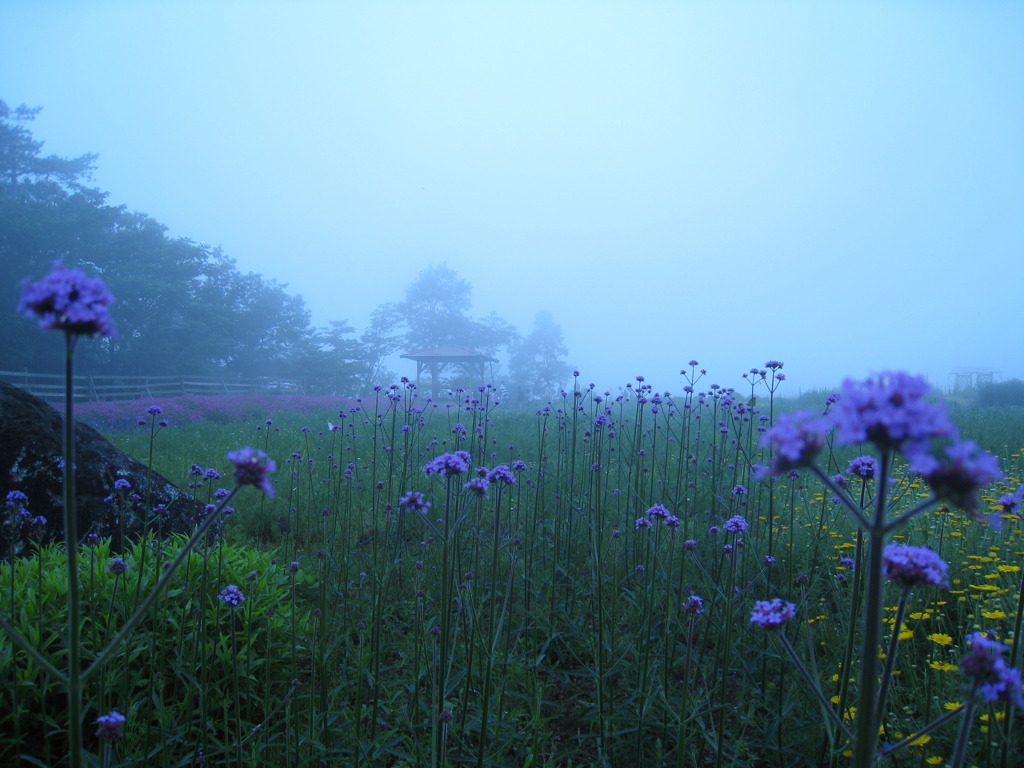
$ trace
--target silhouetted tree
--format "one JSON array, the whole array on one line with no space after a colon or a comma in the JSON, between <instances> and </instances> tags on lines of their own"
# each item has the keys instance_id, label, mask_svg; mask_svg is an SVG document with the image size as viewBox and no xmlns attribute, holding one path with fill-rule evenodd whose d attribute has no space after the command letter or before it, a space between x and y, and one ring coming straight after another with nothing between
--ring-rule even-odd
<instances>
[{"instance_id":1,"label":"silhouetted tree","mask_svg":"<svg viewBox=\"0 0 1024 768\"><path fill-rule=\"evenodd\" d=\"M512 393L518 402L549 398L557 393L564 384L571 370L564 357L567 353L561 328L548 310L536 313L531 332L514 346L510 362L510 374L512 382Z\"/></svg>"},{"instance_id":2,"label":"silhouetted tree","mask_svg":"<svg viewBox=\"0 0 1024 768\"><path fill-rule=\"evenodd\" d=\"M107 194L87 186L97 156L89 154L71 159L42 155L43 143L34 139L28 127L40 110L23 106L12 109L0 100L0 305L12 312L17 303L21 279L42 277L58 261L102 277L117 300L111 311L118 326L118 336L97 340L80 348L78 370L83 373L166 374L234 373L249 376L303 376L310 371L330 371L329 377L337 381L360 347L356 341L345 348L345 362L339 362L337 337L317 335L301 296L287 294L286 287L255 274L241 274L233 261L222 252L183 238L168 238L165 227L148 216L105 204ZM37 333L32 320L10 315L0 339L0 370L50 371L61 361L56 337Z\"/></svg>"}]
</instances>

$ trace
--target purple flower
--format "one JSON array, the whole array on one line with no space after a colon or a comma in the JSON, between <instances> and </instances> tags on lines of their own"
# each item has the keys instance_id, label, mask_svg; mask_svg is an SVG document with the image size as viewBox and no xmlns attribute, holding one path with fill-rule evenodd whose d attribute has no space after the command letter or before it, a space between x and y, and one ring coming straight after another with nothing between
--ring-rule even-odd
<instances>
[{"instance_id":1,"label":"purple flower","mask_svg":"<svg viewBox=\"0 0 1024 768\"><path fill-rule=\"evenodd\" d=\"M820 417L808 410L794 413L780 415L771 429L763 435L760 441L761 447L769 447L772 452L772 462L769 469L759 471L759 475L778 475L800 467L810 466L824 445L828 426Z\"/></svg>"},{"instance_id":2,"label":"purple flower","mask_svg":"<svg viewBox=\"0 0 1024 768\"><path fill-rule=\"evenodd\" d=\"M741 515L736 515L725 522L723 526L726 531L733 533L740 533L745 532L748 528L747 521Z\"/></svg>"},{"instance_id":3,"label":"purple flower","mask_svg":"<svg viewBox=\"0 0 1024 768\"><path fill-rule=\"evenodd\" d=\"M838 445L847 445L869 441L882 450L901 450L920 451L933 439L954 436L954 430L943 406L926 400L931 388L924 378L913 376L904 372L889 372L861 382L847 380L842 386L842 396L826 418L835 426Z\"/></svg>"},{"instance_id":4,"label":"purple flower","mask_svg":"<svg viewBox=\"0 0 1024 768\"><path fill-rule=\"evenodd\" d=\"M100 738L122 738L123 734L122 727L126 721L126 717L115 710L105 715L99 716L95 722L98 727L94 735Z\"/></svg>"},{"instance_id":5,"label":"purple flower","mask_svg":"<svg viewBox=\"0 0 1024 768\"><path fill-rule=\"evenodd\" d=\"M115 575L122 575L128 572L129 567L122 557L114 557L109 562L106 568L106 571Z\"/></svg>"},{"instance_id":6,"label":"purple flower","mask_svg":"<svg viewBox=\"0 0 1024 768\"><path fill-rule=\"evenodd\" d=\"M254 448L246 447L228 453L228 458L233 464L235 468L234 479L239 486L246 485L253 485L262 491L270 498L274 498L274 490L269 479L269 474L276 471L276 463L262 451Z\"/></svg>"},{"instance_id":7,"label":"purple flower","mask_svg":"<svg viewBox=\"0 0 1024 768\"><path fill-rule=\"evenodd\" d=\"M646 515L653 519L659 519L663 520L668 518L670 514L664 506L660 504L656 504L647 510Z\"/></svg>"},{"instance_id":8,"label":"purple flower","mask_svg":"<svg viewBox=\"0 0 1024 768\"><path fill-rule=\"evenodd\" d=\"M1003 656L1008 649L1006 645L996 639L990 634L978 632L967 636L969 651L960 661L960 668L972 681L971 689L979 700L990 703L999 701L1011 703L1019 707L1024 707L1024 698L1021 691L1021 677L1018 670L1007 666Z\"/></svg>"},{"instance_id":9,"label":"purple flower","mask_svg":"<svg viewBox=\"0 0 1024 768\"><path fill-rule=\"evenodd\" d=\"M751 622L763 629L770 630L777 629L790 619L794 617L796 612L796 605L778 598L774 598L770 601L757 601L751 613Z\"/></svg>"},{"instance_id":10,"label":"purple flower","mask_svg":"<svg viewBox=\"0 0 1024 768\"><path fill-rule=\"evenodd\" d=\"M457 451L453 453L446 453L437 457L423 466L423 471L426 476L437 474L443 477L448 477L464 473L468 471L471 457L466 451Z\"/></svg>"},{"instance_id":11,"label":"purple flower","mask_svg":"<svg viewBox=\"0 0 1024 768\"><path fill-rule=\"evenodd\" d=\"M506 465L498 465L492 469L487 473L486 478L488 482L493 483L499 482L508 485L516 483L516 478L511 469Z\"/></svg>"},{"instance_id":12,"label":"purple flower","mask_svg":"<svg viewBox=\"0 0 1024 768\"><path fill-rule=\"evenodd\" d=\"M399 504L404 507L407 511L414 512L419 512L425 514L431 506L431 502L427 501L423 493L415 491L406 494L399 499Z\"/></svg>"},{"instance_id":13,"label":"purple flower","mask_svg":"<svg viewBox=\"0 0 1024 768\"><path fill-rule=\"evenodd\" d=\"M979 489L1001 478L1002 473L995 457L983 451L972 441L959 441L945 448L947 460L943 462L928 454L919 454L911 458L910 469L920 472L931 487L937 497L947 500L975 517L978 510L977 493Z\"/></svg>"},{"instance_id":14,"label":"purple flower","mask_svg":"<svg viewBox=\"0 0 1024 768\"><path fill-rule=\"evenodd\" d=\"M115 481L113 486L115 490L126 490L131 489L131 485L129 481L123 478L120 478Z\"/></svg>"},{"instance_id":15,"label":"purple flower","mask_svg":"<svg viewBox=\"0 0 1024 768\"><path fill-rule=\"evenodd\" d=\"M245 599L244 595L238 587L234 585L229 585L218 594L218 599L224 602L233 608L239 606Z\"/></svg>"},{"instance_id":16,"label":"purple flower","mask_svg":"<svg viewBox=\"0 0 1024 768\"><path fill-rule=\"evenodd\" d=\"M849 474L858 476L866 480L874 478L877 470L877 461L874 457L865 455L856 458L850 461L847 471Z\"/></svg>"},{"instance_id":17,"label":"purple flower","mask_svg":"<svg viewBox=\"0 0 1024 768\"><path fill-rule=\"evenodd\" d=\"M700 614L704 612L704 599L695 595L691 595L683 604L683 613Z\"/></svg>"},{"instance_id":18,"label":"purple flower","mask_svg":"<svg viewBox=\"0 0 1024 768\"><path fill-rule=\"evenodd\" d=\"M653 525L647 517L643 517L636 519L635 524L636 529L649 528Z\"/></svg>"},{"instance_id":19,"label":"purple flower","mask_svg":"<svg viewBox=\"0 0 1024 768\"><path fill-rule=\"evenodd\" d=\"M698 547L696 540L689 539L684 542L684 548L688 551L695 551Z\"/></svg>"},{"instance_id":20,"label":"purple flower","mask_svg":"<svg viewBox=\"0 0 1024 768\"><path fill-rule=\"evenodd\" d=\"M475 477L463 485L465 488L475 495L482 497L486 495L489 485L487 479L483 477Z\"/></svg>"},{"instance_id":21,"label":"purple flower","mask_svg":"<svg viewBox=\"0 0 1024 768\"><path fill-rule=\"evenodd\" d=\"M513 470L517 472L526 470L527 466L526 462L522 460L514 460L511 466Z\"/></svg>"},{"instance_id":22,"label":"purple flower","mask_svg":"<svg viewBox=\"0 0 1024 768\"><path fill-rule=\"evenodd\" d=\"M38 318L40 328L61 330L70 335L115 335L117 329L106 308L115 301L101 279L88 277L79 270L68 270L58 262L50 273L38 282L33 283L28 280L22 282L23 291L17 311Z\"/></svg>"},{"instance_id":23,"label":"purple flower","mask_svg":"<svg viewBox=\"0 0 1024 768\"><path fill-rule=\"evenodd\" d=\"M300 565L299 561L291 561L289 564L289 572L295 573L299 571Z\"/></svg>"},{"instance_id":24,"label":"purple flower","mask_svg":"<svg viewBox=\"0 0 1024 768\"><path fill-rule=\"evenodd\" d=\"M775 556L769 555L765 555L763 561L764 567L768 568L775 564L776 560Z\"/></svg>"},{"instance_id":25,"label":"purple flower","mask_svg":"<svg viewBox=\"0 0 1024 768\"><path fill-rule=\"evenodd\" d=\"M885 576L891 579L904 589L930 585L946 586L948 566L935 551L927 547L917 547L899 543L891 543L885 547L883 554L883 571Z\"/></svg>"}]
</instances>

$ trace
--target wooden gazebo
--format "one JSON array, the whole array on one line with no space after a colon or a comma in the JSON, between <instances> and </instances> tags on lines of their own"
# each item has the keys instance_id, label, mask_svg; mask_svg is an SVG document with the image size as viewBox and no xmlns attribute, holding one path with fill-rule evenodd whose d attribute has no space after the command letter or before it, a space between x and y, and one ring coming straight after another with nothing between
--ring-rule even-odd
<instances>
[{"instance_id":1,"label":"wooden gazebo","mask_svg":"<svg viewBox=\"0 0 1024 768\"><path fill-rule=\"evenodd\" d=\"M452 345L438 347L400 355L404 359L414 360L417 366L416 383L418 388L424 371L429 371L432 394L436 394L439 378L446 367L456 365L464 367L475 380L467 383L475 386L486 383L486 364L497 359L464 347Z\"/></svg>"}]
</instances>

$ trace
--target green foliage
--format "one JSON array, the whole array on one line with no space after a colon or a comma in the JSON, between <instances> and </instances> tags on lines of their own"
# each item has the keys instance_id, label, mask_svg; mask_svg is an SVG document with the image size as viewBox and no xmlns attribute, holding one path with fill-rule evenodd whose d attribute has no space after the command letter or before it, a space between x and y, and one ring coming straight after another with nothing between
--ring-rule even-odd
<instances>
[{"instance_id":1,"label":"green foliage","mask_svg":"<svg viewBox=\"0 0 1024 768\"><path fill-rule=\"evenodd\" d=\"M283 286L255 274L240 272L234 261L219 250L182 238L167 237L166 227L148 216L105 204L106 194L86 186L96 156L86 155L73 159L41 155L42 143L33 139L28 127L40 109L12 108L0 101L0 240L0 304L16 307L21 280L46 274L56 260L102 278L117 300L111 311L120 332L81 348L76 359L80 373L142 375L217 374L299 376L310 370L320 371L315 386L322 392L341 392L363 366L361 345L353 340L340 341L345 332L336 327L326 335L310 326L310 316L301 297L288 294ZM11 321L0 338L0 370L54 371L59 339L40 339L32 321L19 316ZM346 345L346 356L336 355L339 343Z\"/></svg>"},{"instance_id":2,"label":"green foliage","mask_svg":"<svg viewBox=\"0 0 1024 768\"><path fill-rule=\"evenodd\" d=\"M313 621L308 601L310 576L273 563L270 554L228 544L218 544L192 554L179 570L171 586L108 665L88 681L86 723L116 708L139 728L126 729L124 751L149 750L147 732L161 734L167 760L194 757L198 748L211 757L238 746L239 734L248 734L259 724L272 733L276 725L266 722L276 705L292 690L291 678L308 678L314 672L307 642ZM112 555L107 540L83 547L79 553L83 591L82 655L86 666L119 629L139 600L147 594L185 539L173 537L163 541L151 538L138 542L122 555L130 570L118 577L107 571ZM0 667L4 704L0 709L0 762L36 758L48 762L67 751L59 724L66 720L66 698L61 688L4 637L0 642ZM0 564L0 603L16 625L60 669L65 651L63 635L67 621L65 551L60 545L43 546L27 558ZM247 599L234 611L216 596L230 583L239 586Z\"/></svg>"},{"instance_id":3,"label":"green foliage","mask_svg":"<svg viewBox=\"0 0 1024 768\"><path fill-rule=\"evenodd\" d=\"M977 400L979 406L990 407L1024 406L1024 381L1017 379L1012 379L1004 382L983 384L978 387Z\"/></svg>"}]
</instances>

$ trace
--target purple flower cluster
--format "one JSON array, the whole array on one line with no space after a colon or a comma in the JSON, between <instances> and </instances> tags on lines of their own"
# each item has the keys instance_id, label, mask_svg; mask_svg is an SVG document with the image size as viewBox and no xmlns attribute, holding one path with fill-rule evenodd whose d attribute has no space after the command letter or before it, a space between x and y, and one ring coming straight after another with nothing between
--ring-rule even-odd
<instances>
[{"instance_id":1,"label":"purple flower cluster","mask_svg":"<svg viewBox=\"0 0 1024 768\"><path fill-rule=\"evenodd\" d=\"M114 557L109 562L106 568L106 571L115 575L122 575L128 572L129 566L122 557Z\"/></svg>"},{"instance_id":2,"label":"purple flower cluster","mask_svg":"<svg viewBox=\"0 0 1024 768\"><path fill-rule=\"evenodd\" d=\"M506 485L510 485L516 483L516 478L513 472L508 465L498 465L492 469L487 473L486 478L489 483L501 483Z\"/></svg>"},{"instance_id":3,"label":"purple flower cluster","mask_svg":"<svg viewBox=\"0 0 1024 768\"><path fill-rule=\"evenodd\" d=\"M874 457L865 455L855 458L849 462L847 472L852 475L855 475L865 480L873 479L877 471L877 461Z\"/></svg>"},{"instance_id":4,"label":"purple flower cluster","mask_svg":"<svg viewBox=\"0 0 1024 768\"><path fill-rule=\"evenodd\" d=\"M967 636L969 651L960 661L960 668L972 681L971 689L976 697L985 703L1000 702L1007 702L1019 707L1024 707L1021 678L1019 670L1007 666L1003 656L1009 648L989 634L979 632Z\"/></svg>"},{"instance_id":5,"label":"purple flower cluster","mask_svg":"<svg viewBox=\"0 0 1024 768\"><path fill-rule=\"evenodd\" d=\"M431 506L431 502L427 501L423 493L417 491L413 491L406 494L399 499L399 504L408 511L413 512L418 512L424 514L428 511Z\"/></svg>"},{"instance_id":6,"label":"purple flower cluster","mask_svg":"<svg viewBox=\"0 0 1024 768\"><path fill-rule=\"evenodd\" d=\"M763 629L770 630L778 629L796 614L796 605L778 598L774 598L770 601L757 601L751 613L751 622Z\"/></svg>"},{"instance_id":7,"label":"purple flower cluster","mask_svg":"<svg viewBox=\"0 0 1024 768\"><path fill-rule=\"evenodd\" d=\"M978 510L977 491L982 487L1001 478L1002 473L995 457L983 451L972 441L961 441L945 447L945 462L930 454L922 453L912 457L910 469L921 474L937 496L947 500L974 516Z\"/></svg>"},{"instance_id":8,"label":"purple flower cluster","mask_svg":"<svg viewBox=\"0 0 1024 768\"><path fill-rule=\"evenodd\" d=\"M470 454L465 451L443 454L424 465L423 472L428 477L434 474L444 477L459 475L468 471L471 460Z\"/></svg>"},{"instance_id":9,"label":"purple flower cluster","mask_svg":"<svg viewBox=\"0 0 1024 768\"><path fill-rule=\"evenodd\" d=\"M69 270L58 262L50 273L36 283L26 280L22 282L23 291L17 310L28 316L38 318L40 328L61 330L69 335L102 336L115 336L116 328L107 308L115 301L101 279L88 277L79 270Z\"/></svg>"},{"instance_id":10,"label":"purple flower cluster","mask_svg":"<svg viewBox=\"0 0 1024 768\"><path fill-rule=\"evenodd\" d=\"M704 599L695 595L691 595L683 604L683 613L700 614L704 612Z\"/></svg>"},{"instance_id":11,"label":"purple flower cluster","mask_svg":"<svg viewBox=\"0 0 1024 768\"><path fill-rule=\"evenodd\" d=\"M893 543L886 546L883 553L883 571L885 576L893 581L904 589L909 589L922 586L946 586L948 566L935 551L927 547L919 547L898 543Z\"/></svg>"},{"instance_id":12,"label":"purple flower cluster","mask_svg":"<svg viewBox=\"0 0 1024 768\"><path fill-rule=\"evenodd\" d=\"M229 585L219 593L217 598L233 608L239 606L245 599L244 595L236 585Z\"/></svg>"},{"instance_id":13,"label":"purple flower cluster","mask_svg":"<svg viewBox=\"0 0 1024 768\"><path fill-rule=\"evenodd\" d=\"M761 447L769 447L772 451L772 463L766 474L777 475L812 464L814 460L825 444L825 437L829 427L826 421L812 412L804 411L790 414L783 414L778 417L774 426L761 437Z\"/></svg>"},{"instance_id":14,"label":"purple flower cluster","mask_svg":"<svg viewBox=\"0 0 1024 768\"><path fill-rule=\"evenodd\" d=\"M246 485L253 485L265 493L268 497L273 498L275 493L268 475L276 470L276 463L262 451L254 448L246 447L228 453L228 457L235 467L234 480L239 486Z\"/></svg>"},{"instance_id":15,"label":"purple flower cluster","mask_svg":"<svg viewBox=\"0 0 1024 768\"><path fill-rule=\"evenodd\" d=\"M837 442L842 446L870 441L881 450L901 450L912 452L926 448L932 439L953 437L955 432L943 406L925 399L930 392L930 386L924 378L901 372L889 372L861 382L848 380L843 384L841 397L827 417L836 429Z\"/></svg>"},{"instance_id":16,"label":"purple flower cluster","mask_svg":"<svg viewBox=\"0 0 1024 768\"><path fill-rule=\"evenodd\" d=\"M122 727L126 721L126 717L115 710L107 714L99 716L95 722L98 727L94 735L100 738L122 738L123 734Z\"/></svg>"},{"instance_id":17,"label":"purple flower cluster","mask_svg":"<svg viewBox=\"0 0 1024 768\"><path fill-rule=\"evenodd\" d=\"M723 526L726 531L733 533L742 533L748 530L748 526L747 521L741 515L735 515L724 523Z\"/></svg>"}]
</instances>

